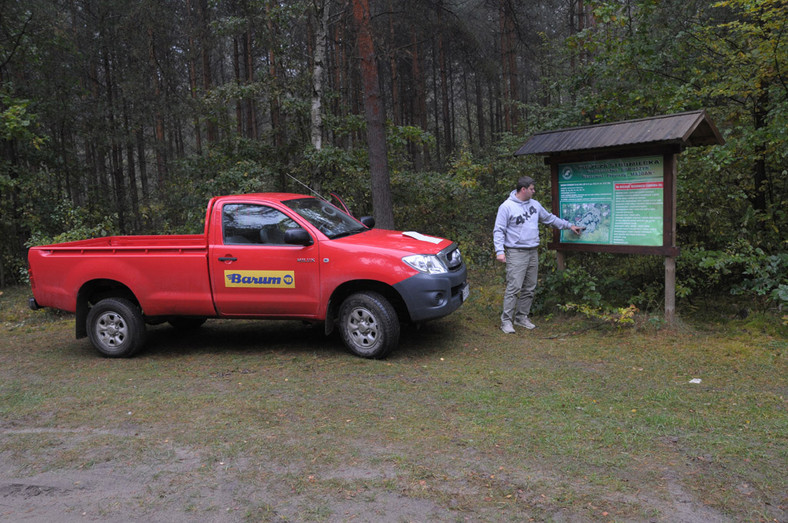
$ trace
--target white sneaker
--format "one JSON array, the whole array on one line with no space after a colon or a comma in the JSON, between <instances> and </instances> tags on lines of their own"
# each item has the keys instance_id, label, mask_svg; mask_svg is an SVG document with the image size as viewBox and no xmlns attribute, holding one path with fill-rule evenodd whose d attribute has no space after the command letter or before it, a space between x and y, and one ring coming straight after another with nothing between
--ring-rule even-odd
<instances>
[{"instance_id":1,"label":"white sneaker","mask_svg":"<svg viewBox=\"0 0 788 523\"><path fill-rule=\"evenodd\" d=\"M507 322L501 324L501 329L504 333L509 334L515 333L515 329L513 327L511 323Z\"/></svg>"},{"instance_id":2,"label":"white sneaker","mask_svg":"<svg viewBox=\"0 0 788 523\"><path fill-rule=\"evenodd\" d=\"M515 320L515 325L521 326L527 329L531 330L537 327L533 324L527 317L522 320Z\"/></svg>"}]
</instances>

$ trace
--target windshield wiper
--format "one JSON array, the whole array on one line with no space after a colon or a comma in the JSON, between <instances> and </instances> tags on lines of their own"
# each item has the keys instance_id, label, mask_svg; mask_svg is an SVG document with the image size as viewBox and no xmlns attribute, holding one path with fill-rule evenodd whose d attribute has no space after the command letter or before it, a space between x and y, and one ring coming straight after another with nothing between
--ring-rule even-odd
<instances>
[{"instance_id":1,"label":"windshield wiper","mask_svg":"<svg viewBox=\"0 0 788 523\"><path fill-rule=\"evenodd\" d=\"M367 228L363 227L359 228L353 229L336 234L330 237L331 240L336 239L348 236L362 232L368 230Z\"/></svg>"}]
</instances>

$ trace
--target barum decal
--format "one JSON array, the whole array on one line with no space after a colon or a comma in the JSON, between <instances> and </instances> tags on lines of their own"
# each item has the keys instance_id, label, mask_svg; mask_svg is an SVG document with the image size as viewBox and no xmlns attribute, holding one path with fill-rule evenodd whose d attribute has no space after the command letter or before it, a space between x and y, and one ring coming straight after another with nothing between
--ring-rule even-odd
<instances>
[{"instance_id":1,"label":"barum decal","mask_svg":"<svg viewBox=\"0 0 788 523\"><path fill-rule=\"evenodd\" d=\"M295 288L294 271L233 271L227 270L225 273L225 287L270 288Z\"/></svg>"}]
</instances>

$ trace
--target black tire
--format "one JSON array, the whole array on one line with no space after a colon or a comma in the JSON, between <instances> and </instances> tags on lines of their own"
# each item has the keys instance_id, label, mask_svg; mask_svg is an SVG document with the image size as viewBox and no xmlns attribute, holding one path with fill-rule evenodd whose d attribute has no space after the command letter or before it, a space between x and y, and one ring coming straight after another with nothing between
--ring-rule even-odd
<instances>
[{"instance_id":1,"label":"black tire","mask_svg":"<svg viewBox=\"0 0 788 523\"><path fill-rule=\"evenodd\" d=\"M172 317L168 322L172 326L178 330L185 331L190 331L195 330L202 326L206 322L207 318L199 317Z\"/></svg>"},{"instance_id":2,"label":"black tire","mask_svg":"<svg viewBox=\"0 0 788 523\"><path fill-rule=\"evenodd\" d=\"M373 292L362 292L351 295L345 299L340 308L339 315L339 330L344 343L351 352L360 357L379 359L383 358L399 344L400 326L396 312L390 303L380 294Z\"/></svg>"},{"instance_id":3,"label":"black tire","mask_svg":"<svg viewBox=\"0 0 788 523\"><path fill-rule=\"evenodd\" d=\"M131 356L142 347L145 339L145 324L140 309L127 299L119 298L108 298L100 301L91 308L87 316L86 324L88 336L94 347L104 356L118 358Z\"/></svg>"}]
</instances>

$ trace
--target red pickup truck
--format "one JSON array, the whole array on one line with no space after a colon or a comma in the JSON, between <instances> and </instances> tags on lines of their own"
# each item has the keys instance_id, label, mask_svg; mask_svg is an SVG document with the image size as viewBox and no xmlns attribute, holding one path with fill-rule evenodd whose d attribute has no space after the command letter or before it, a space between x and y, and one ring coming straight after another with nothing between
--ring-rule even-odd
<instances>
[{"instance_id":1,"label":"red pickup truck","mask_svg":"<svg viewBox=\"0 0 788 523\"><path fill-rule=\"evenodd\" d=\"M324 323L327 335L336 325L349 351L366 358L382 358L398 345L401 322L417 323L445 316L456 310L468 298L467 271L455 242L418 233L374 229L371 217L358 220L328 202L309 196L285 193L262 193L212 198L207 209L203 235L113 236L30 248L28 256L32 294L30 308L50 307L76 313L76 337L88 337L97 350L108 357L129 357L141 348L145 339L145 325L168 322L177 328L197 328L208 318L296 319Z\"/></svg>"}]
</instances>

